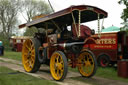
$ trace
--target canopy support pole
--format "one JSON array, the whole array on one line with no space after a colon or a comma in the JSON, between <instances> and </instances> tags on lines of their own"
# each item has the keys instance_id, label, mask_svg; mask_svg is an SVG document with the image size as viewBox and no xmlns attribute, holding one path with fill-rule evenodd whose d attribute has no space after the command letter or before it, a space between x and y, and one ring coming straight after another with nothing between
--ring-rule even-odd
<instances>
[{"instance_id":1,"label":"canopy support pole","mask_svg":"<svg viewBox=\"0 0 128 85\"><path fill-rule=\"evenodd\" d=\"M75 27L75 32L76 30L77 37L79 37L76 25L75 20L73 13L72 11L71 14L73 19L73 23Z\"/></svg>"},{"instance_id":2,"label":"canopy support pole","mask_svg":"<svg viewBox=\"0 0 128 85\"><path fill-rule=\"evenodd\" d=\"M57 27L57 28L61 33L61 30L57 24L52 20L51 20L53 24Z\"/></svg>"}]
</instances>

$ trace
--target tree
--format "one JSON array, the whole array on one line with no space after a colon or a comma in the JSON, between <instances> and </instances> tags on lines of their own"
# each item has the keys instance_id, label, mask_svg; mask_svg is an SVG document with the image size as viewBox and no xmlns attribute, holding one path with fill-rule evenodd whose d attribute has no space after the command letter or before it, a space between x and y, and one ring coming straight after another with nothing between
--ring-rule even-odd
<instances>
[{"instance_id":1,"label":"tree","mask_svg":"<svg viewBox=\"0 0 128 85\"><path fill-rule=\"evenodd\" d=\"M29 22L32 20L32 17L42 14L47 14L51 13L51 10L49 6L45 1L41 0L40 1L34 0L25 0L21 2L23 3L22 4L21 11L23 16L26 21ZM26 16L26 17L25 18L25 16Z\"/></svg>"},{"instance_id":2,"label":"tree","mask_svg":"<svg viewBox=\"0 0 128 85\"><path fill-rule=\"evenodd\" d=\"M25 33L24 31L24 36L34 36L35 33L38 32L37 28L33 27L29 28L27 28Z\"/></svg>"},{"instance_id":3,"label":"tree","mask_svg":"<svg viewBox=\"0 0 128 85\"><path fill-rule=\"evenodd\" d=\"M124 21L122 24L124 24L124 25L123 29L127 29L128 27L128 0L121 0L117 3L125 5L125 9L124 7L121 17Z\"/></svg>"},{"instance_id":4,"label":"tree","mask_svg":"<svg viewBox=\"0 0 128 85\"><path fill-rule=\"evenodd\" d=\"M23 2L22 0L22 5L23 3L21 11L23 16L27 23L28 22L32 21L32 19L35 15L36 16L43 14L43 15L46 14L46 15L51 13L52 11L49 6L46 2L41 0L42 1L32 0L24 0ZM27 29L29 28L27 28L25 34L24 32L24 36L32 36L36 33L34 32L37 32L37 29L32 27L32 28ZM26 16L28 17L25 17Z\"/></svg>"},{"instance_id":5,"label":"tree","mask_svg":"<svg viewBox=\"0 0 128 85\"><path fill-rule=\"evenodd\" d=\"M20 5L19 4L19 0L0 0L0 22L1 30L2 32L0 33L4 33L2 34L8 38L9 38L12 33L12 32L14 28L12 28L16 26L14 25L18 22L17 18L18 20L17 15Z\"/></svg>"}]
</instances>

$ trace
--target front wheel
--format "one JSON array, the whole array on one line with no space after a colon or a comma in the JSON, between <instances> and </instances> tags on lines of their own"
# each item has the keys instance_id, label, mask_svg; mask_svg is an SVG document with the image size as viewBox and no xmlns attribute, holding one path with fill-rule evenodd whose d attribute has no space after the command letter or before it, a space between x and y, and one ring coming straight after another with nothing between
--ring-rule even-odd
<instances>
[{"instance_id":1,"label":"front wheel","mask_svg":"<svg viewBox=\"0 0 128 85\"><path fill-rule=\"evenodd\" d=\"M53 78L54 79L58 81L62 81L66 76L67 75L68 67L67 59L65 55L62 51L57 51L53 53L50 60L50 68L51 74Z\"/></svg>"},{"instance_id":2,"label":"front wheel","mask_svg":"<svg viewBox=\"0 0 128 85\"><path fill-rule=\"evenodd\" d=\"M40 44L37 43L38 40L36 38L34 39L28 39L24 42L22 50L22 61L24 68L26 72L33 72L31 73L38 71L40 67L41 64L38 59L38 49L40 45Z\"/></svg>"},{"instance_id":3,"label":"front wheel","mask_svg":"<svg viewBox=\"0 0 128 85\"><path fill-rule=\"evenodd\" d=\"M97 66L97 62L93 53L92 52L87 50L88 51L85 51L81 52L78 58L78 62L79 66L78 64L78 69L80 73L83 77L87 77L88 78L92 76L96 73Z\"/></svg>"}]
</instances>

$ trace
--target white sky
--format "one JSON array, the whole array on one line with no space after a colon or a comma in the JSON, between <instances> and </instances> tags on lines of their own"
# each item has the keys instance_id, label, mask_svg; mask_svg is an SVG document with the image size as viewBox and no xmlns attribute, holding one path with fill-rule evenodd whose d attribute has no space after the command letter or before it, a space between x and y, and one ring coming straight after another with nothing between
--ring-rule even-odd
<instances>
[{"instance_id":1,"label":"white sky","mask_svg":"<svg viewBox=\"0 0 128 85\"><path fill-rule=\"evenodd\" d=\"M120 0L50 0L51 3L55 11L59 11L60 10L68 7L72 5L81 5L79 4L86 5L90 5L95 6L104 10L107 12L108 12L108 19L107 17L104 21L104 24L105 28L106 28L113 25L119 27L123 26L119 23L122 23L123 21L120 17L124 7L123 5L119 5L118 2ZM88 26L93 29L97 30L97 22L93 23L95 22L91 23L87 23ZM47 1L49 0L44 0Z\"/></svg>"},{"instance_id":2,"label":"white sky","mask_svg":"<svg viewBox=\"0 0 128 85\"><path fill-rule=\"evenodd\" d=\"M108 17L104 20L104 24L102 25L106 28L109 27L113 25L118 27L122 27L121 23L124 21L120 18L121 16L121 12L122 14L123 8L126 6L122 5L119 5L118 2L120 0L50 0L51 3L55 11L58 11L66 8L72 5L82 5L80 4L84 5L88 5L95 6L104 10L107 12L108 12ZM87 27L88 26L92 29L98 30L97 29L97 22L89 22L91 23L86 23ZM24 21L23 18L24 17L19 17L22 18L22 23L26 23L25 19ZM43 0L46 1L48 2L48 0ZM19 31L23 31L25 30L21 30ZM102 21L103 20L99 21L102 22Z\"/></svg>"}]
</instances>

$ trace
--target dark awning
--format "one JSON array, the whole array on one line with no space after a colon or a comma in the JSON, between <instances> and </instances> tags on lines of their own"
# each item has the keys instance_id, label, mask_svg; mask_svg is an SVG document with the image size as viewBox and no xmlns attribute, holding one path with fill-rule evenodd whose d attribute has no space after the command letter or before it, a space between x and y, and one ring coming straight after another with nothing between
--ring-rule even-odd
<instances>
[{"instance_id":1,"label":"dark awning","mask_svg":"<svg viewBox=\"0 0 128 85\"><path fill-rule=\"evenodd\" d=\"M80 23L81 22L82 23L91 21L96 20L97 20L98 16L99 13L100 17L98 18L102 19L103 17L106 18L107 16L107 12L106 12L103 10L93 6L83 5L79 5L77 6L72 6L63 10L59 11L44 17L40 18L36 20L34 20L30 22L20 25L19 28L25 27L25 26L29 27L34 26L38 28L45 28L45 25L48 24L48 28L52 28L56 27L53 23L53 22L55 23L60 27L64 26L62 25L67 25L67 26L71 25L73 21L72 16L72 12L74 16L76 22L78 22L78 19L79 11L81 11L81 17L80 15L81 19Z\"/></svg>"}]
</instances>

